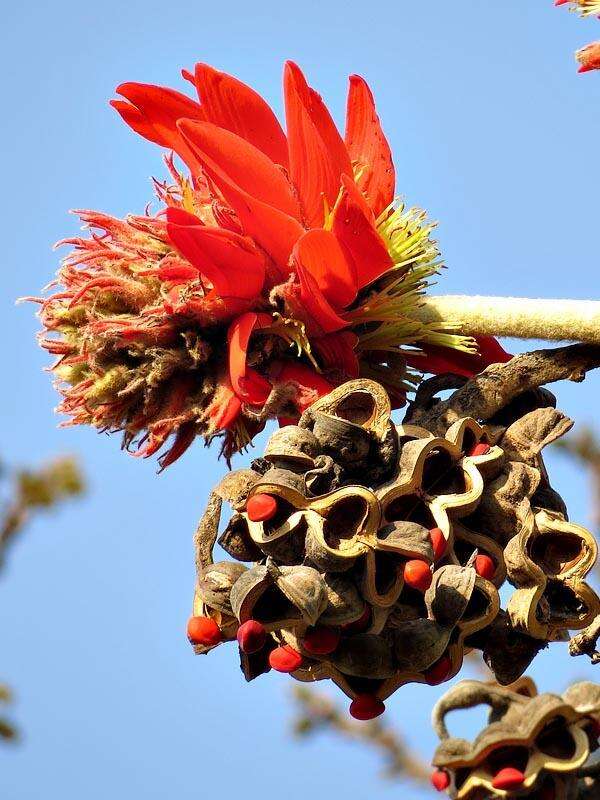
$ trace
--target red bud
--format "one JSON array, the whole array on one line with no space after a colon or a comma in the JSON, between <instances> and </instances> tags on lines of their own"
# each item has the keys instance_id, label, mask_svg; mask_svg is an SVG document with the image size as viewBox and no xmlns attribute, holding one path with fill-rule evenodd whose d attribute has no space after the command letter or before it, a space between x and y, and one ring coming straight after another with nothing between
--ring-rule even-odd
<instances>
[{"instance_id":1,"label":"red bud","mask_svg":"<svg viewBox=\"0 0 600 800\"><path fill-rule=\"evenodd\" d=\"M252 654L261 650L265 645L267 634L263 625L259 622L255 620L249 620L238 627L237 640L243 653L248 654Z\"/></svg>"},{"instance_id":2,"label":"red bud","mask_svg":"<svg viewBox=\"0 0 600 800\"><path fill-rule=\"evenodd\" d=\"M487 580L492 580L496 571L496 565L492 558L486 555L483 554L476 556L474 565L476 573Z\"/></svg>"},{"instance_id":3,"label":"red bud","mask_svg":"<svg viewBox=\"0 0 600 800\"><path fill-rule=\"evenodd\" d=\"M554 5L558 7L559 6L572 2L574 0L555 0Z\"/></svg>"},{"instance_id":4,"label":"red bud","mask_svg":"<svg viewBox=\"0 0 600 800\"><path fill-rule=\"evenodd\" d=\"M474 457L481 456L485 455L490 452L491 446L486 443L480 442L479 444L475 445L472 449L468 454L469 456Z\"/></svg>"},{"instance_id":5,"label":"red bud","mask_svg":"<svg viewBox=\"0 0 600 800\"><path fill-rule=\"evenodd\" d=\"M445 770L439 769L432 773L430 780L435 789L439 792L445 791L449 787L450 783L450 778L448 774Z\"/></svg>"},{"instance_id":6,"label":"red bud","mask_svg":"<svg viewBox=\"0 0 600 800\"><path fill-rule=\"evenodd\" d=\"M218 625L211 617L193 616L188 620L187 629L187 635L190 642L195 645L214 646L220 643L222 639L222 635Z\"/></svg>"},{"instance_id":7,"label":"red bud","mask_svg":"<svg viewBox=\"0 0 600 800\"><path fill-rule=\"evenodd\" d=\"M434 560L437 561L441 559L446 552L447 542L442 530L438 527L429 530L434 556Z\"/></svg>"},{"instance_id":8,"label":"red bud","mask_svg":"<svg viewBox=\"0 0 600 800\"><path fill-rule=\"evenodd\" d=\"M358 720L365 721L373 719L381 715L385 710L385 705L381 700L373 695L361 694L356 697L350 705L349 712L352 717Z\"/></svg>"},{"instance_id":9,"label":"red bud","mask_svg":"<svg viewBox=\"0 0 600 800\"><path fill-rule=\"evenodd\" d=\"M303 647L310 653L314 655L327 655L335 651L340 641L340 632L336 629L324 626L318 626L308 629L302 640Z\"/></svg>"},{"instance_id":10,"label":"red bud","mask_svg":"<svg viewBox=\"0 0 600 800\"><path fill-rule=\"evenodd\" d=\"M288 645L284 645L273 650L269 655L269 664L276 671L284 673L290 673L295 671L302 666L303 660L302 655Z\"/></svg>"},{"instance_id":11,"label":"red bud","mask_svg":"<svg viewBox=\"0 0 600 800\"><path fill-rule=\"evenodd\" d=\"M425 671L424 676L427 684L432 686L440 684L444 682L449 678L452 668L452 663L449 655L445 654L427 670Z\"/></svg>"},{"instance_id":12,"label":"red bud","mask_svg":"<svg viewBox=\"0 0 600 800\"><path fill-rule=\"evenodd\" d=\"M413 559L406 562L404 568L404 580L407 585L424 593L431 585L432 575L430 567L425 561L418 559Z\"/></svg>"},{"instance_id":13,"label":"red bud","mask_svg":"<svg viewBox=\"0 0 600 800\"><path fill-rule=\"evenodd\" d=\"M493 788L504 790L511 790L520 788L525 780L525 775L519 770L513 767L505 767L497 773L492 782Z\"/></svg>"},{"instance_id":14,"label":"red bud","mask_svg":"<svg viewBox=\"0 0 600 800\"><path fill-rule=\"evenodd\" d=\"M249 498L246 509L249 519L254 522L266 521L272 519L277 511L277 501L275 497L267 494L256 494Z\"/></svg>"}]
</instances>

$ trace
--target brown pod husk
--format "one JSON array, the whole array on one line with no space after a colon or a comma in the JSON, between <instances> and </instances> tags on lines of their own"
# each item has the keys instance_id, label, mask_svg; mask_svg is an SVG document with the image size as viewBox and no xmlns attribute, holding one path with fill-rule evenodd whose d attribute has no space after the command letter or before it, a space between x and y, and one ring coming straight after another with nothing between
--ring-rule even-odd
<instances>
[{"instance_id":1,"label":"brown pod husk","mask_svg":"<svg viewBox=\"0 0 600 800\"><path fill-rule=\"evenodd\" d=\"M204 567L198 575L197 592L203 603L208 606L230 616L234 616L230 601L230 594L233 585L247 569L244 565L230 561L222 561Z\"/></svg>"},{"instance_id":2,"label":"brown pod husk","mask_svg":"<svg viewBox=\"0 0 600 800\"><path fill-rule=\"evenodd\" d=\"M320 618L319 622L324 625L339 626L354 622L362 617L366 608L366 602L361 596L355 584L343 575L335 574L325 574L323 578L326 586L327 598L327 605Z\"/></svg>"},{"instance_id":3,"label":"brown pod husk","mask_svg":"<svg viewBox=\"0 0 600 800\"><path fill-rule=\"evenodd\" d=\"M241 624L252 618L261 623L268 632L301 623L315 624L327 603L327 595L324 581L317 571L308 567L286 567L278 568L271 564L264 566L257 566L244 573L232 587L230 599L233 612Z\"/></svg>"},{"instance_id":4,"label":"brown pod husk","mask_svg":"<svg viewBox=\"0 0 600 800\"><path fill-rule=\"evenodd\" d=\"M240 469L229 473L221 479L214 492L223 500L229 503L235 511L240 511L244 509L251 490L255 484L260 478L260 474L251 469Z\"/></svg>"},{"instance_id":5,"label":"brown pod husk","mask_svg":"<svg viewBox=\"0 0 600 800\"><path fill-rule=\"evenodd\" d=\"M454 797L458 800L478 800L482 797L511 797L511 791L494 787L495 776L503 766L517 766L523 774L523 784L517 789L519 796L539 798L542 785L552 790L551 796L561 800L573 799L580 773L590 755L592 741L585 729L595 724L600 714L599 691L593 684L576 685L562 697L551 694L538 695L532 682L505 688L475 681L464 681L451 688L435 706L432 717L434 728L442 740L433 759L434 766L447 771L452 780ZM445 721L446 715L457 709L474 708L486 704L490 709L489 723L473 742L450 736ZM580 707L571 702L576 698Z\"/></svg>"},{"instance_id":6,"label":"brown pod husk","mask_svg":"<svg viewBox=\"0 0 600 800\"><path fill-rule=\"evenodd\" d=\"M429 619L415 619L397 626L394 630L394 651L396 662L400 671L415 674L423 673L443 656L448 646L452 634L453 626L445 625L435 620Z\"/></svg>"},{"instance_id":7,"label":"brown pod husk","mask_svg":"<svg viewBox=\"0 0 600 800\"><path fill-rule=\"evenodd\" d=\"M291 468L310 469L314 464L314 459L320 452L319 442L315 436L310 430L293 425L289 425L279 429L269 438L265 449L264 458L278 466L287 465Z\"/></svg>"},{"instance_id":8,"label":"brown pod husk","mask_svg":"<svg viewBox=\"0 0 600 800\"><path fill-rule=\"evenodd\" d=\"M308 470L305 474L304 479L304 488L305 494L309 497L321 496L329 493L337 489L341 486L343 475L342 467L336 463L332 457L324 454L320 454L315 458L313 468Z\"/></svg>"},{"instance_id":9,"label":"brown pod husk","mask_svg":"<svg viewBox=\"0 0 600 800\"><path fill-rule=\"evenodd\" d=\"M394 674L394 664L390 644L380 636L364 633L342 639L336 650L329 658L334 667L344 674L360 678L383 679L387 678Z\"/></svg>"},{"instance_id":10,"label":"brown pod husk","mask_svg":"<svg viewBox=\"0 0 600 800\"><path fill-rule=\"evenodd\" d=\"M585 576L593 566L597 557L597 546L594 538L585 528L566 521L556 514L539 509L525 529L510 542L505 551L505 556L509 579L517 589L510 599L507 610L515 627L536 638L547 640L562 638L568 630L582 630L600 613L600 601L597 595L584 581Z\"/></svg>"},{"instance_id":11,"label":"brown pod husk","mask_svg":"<svg viewBox=\"0 0 600 800\"><path fill-rule=\"evenodd\" d=\"M250 535L247 519L240 514L233 514L224 531L218 540L219 545L231 556L237 560L245 562L257 561L262 558L262 552L258 546L254 543Z\"/></svg>"}]
</instances>

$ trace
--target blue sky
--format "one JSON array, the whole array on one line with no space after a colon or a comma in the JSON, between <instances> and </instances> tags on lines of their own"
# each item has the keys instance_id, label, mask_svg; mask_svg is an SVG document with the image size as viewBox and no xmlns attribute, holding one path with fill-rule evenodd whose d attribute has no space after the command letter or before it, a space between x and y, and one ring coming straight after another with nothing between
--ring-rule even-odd
<instances>
[{"instance_id":1,"label":"blue sky","mask_svg":"<svg viewBox=\"0 0 600 800\"><path fill-rule=\"evenodd\" d=\"M276 674L248 686L243 682L232 649L222 648L207 658L193 658L183 633L193 586L191 536L209 487L224 467L200 444L159 478L152 463L135 461L120 452L118 441L86 430L59 431L52 411L57 399L42 369L48 360L33 342L37 326L31 307L14 307L14 297L37 292L52 277L58 258L49 245L78 228L69 207L97 208L117 214L140 212L151 198L150 176L163 174L158 150L128 131L107 104L118 82L136 80L184 87L178 70L202 59L254 85L280 111L281 68L286 57L297 60L341 121L348 73L361 72L371 84L395 154L399 192L440 220L439 238L448 266L439 289L446 292L582 298L598 297L598 191L600 168L594 148L600 124L597 73L577 77L572 51L598 36L598 20L581 21L548 0L380 1L209 3L185 0L82 3L61 0L57 3L10 4L3 12L0 53L3 81L2 291L0 295L2 335L1 454L14 464L40 461L59 451L79 455L90 479L88 498L36 523L14 548L0 584L1 677L15 684L19 698L14 710L26 733L18 749L0 749L0 794L8 800L131 798L191 800L213 792L252 799L284 792L287 800L323 796L326 787L347 800L397 796L398 787L380 782L377 759L365 750L325 736L299 746L288 736L290 680ZM389 719L408 730L410 742L426 757L435 746L427 716L439 690L406 687L389 702ZM533 671L547 689L560 689L570 677L593 676L590 666L570 662L563 645L540 657ZM584 475L559 457L550 458L554 480L569 502L573 519L586 522L589 502ZM583 386L560 385L561 406L581 423L595 420L600 377L593 374ZM414 800L432 795L411 790Z\"/></svg>"}]
</instances>

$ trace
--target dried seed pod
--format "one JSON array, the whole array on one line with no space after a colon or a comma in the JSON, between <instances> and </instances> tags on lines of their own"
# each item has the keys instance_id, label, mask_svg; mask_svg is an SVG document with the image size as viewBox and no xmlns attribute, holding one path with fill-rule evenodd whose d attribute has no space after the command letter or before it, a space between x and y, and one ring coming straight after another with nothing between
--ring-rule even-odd
<instances>
[{"instance_id":1,"label":"dried seed pod","mask_svg":"<svg viewBox=\"0 0 600 800\"><path fill-rule=\"evenodd\" d=\"M317 571L308 567L289 567L273 568L273 565L255 567L245 572L231 588L231 605L234 613L240 623L253 619L261 623L268 632L300 623L314 624L326 606L327 598L325 583Z\"/></svg>"},{"instance_id":2,"label":"dried seed pod","mask_svg":"<svg viewBox=\"0 0 600 800\"><path fill-rule=\"evenodd\" d=\"M262 557L262 553L260 549L253 541L251 537L248 525L248 521L242 514L234 514L231 518L218 540L219 545L231 556L239 561L247 562L260 560Z\"/></svg>"},{"instance_id":3,"label":"dried seed pod","mask_svg":"<svg viewBox=\"0 0 600 800\"><path fill-rule=\"evenodd\" d=\"M327 494L337 489L341 486L343 474L342 468L330 455L320 454L314 460L314 466L305 473L304 480L304 489L307 496L312 497Z\"/></svg>"},{"instance_id":4,"label":"dried seed pod","mask_svg":"<svg viewBox=\"0 0 600 800\"><path fill-rule=\"evenodd\" d=\"M229 616L233 616L230 600L231 587L247 569L244 565L229 561L223 561L203 567L198 576L197 593L204 604Z\"/></svg>"},{"instance_id":5,"label":"dried seed pod","mask_svg":"<svg viewBox=\"0 0 600 800\"><path fill-rule=\"evenodd\" d=\"M301 469L309 469L313 467L314 459L320 452L319 442L315 436L310 430L293 425L289 425L279 429L270 437L265 449L264 458L276 466Z\"/></svg>"},{"instance_id":6,"label":"dried seed pod","mask_svg":"<svg viewBox=\"0 0 600 800\"><path fill-rule=\"evenodd\" d=\"M483 796L504 797L516 791L520 796L543 797L541 790L550 787L555 798L563 800L574 797L581 770L593 750L585 728L594 724L600 714L600 693L597 687L590 691L591 684L578 685L561 697L549 694L537 695L533 683L504 688L475 681L464 681L445 694L433 710L433 724L442 741L435 754L433 764L448 774L457 800L477 800ZM473 708L482 704L490 707L489 724L472 743L451 737L445 723L446 715L456 709ZM585 698L582 710L571 702L572 697Z\"/></svg>"},{"instance_id":7,"label":"dried seed pod","mask_svg":"<svg viewBox=\"0 0 600 800\"><path fill-rule=\"evenodd\" d=\"M215 489L215 493L223 500L229 503L235 511L241 511L245 506L250 492L254 485L261 477L259 473L251 469L240 469L229 473L223 477Z\"/></svg>"},{"instance_id":8,"label":"dried seed pod","mask_svg":"<svg viewBox=\"0 0 600 800\"><path fill-rule=\"evenodd\" d=\"M569 630L579 630L585 628L600 612L600 600L594 591L585 583L584 578L596 561L597 547L594 537L584 528L566 521L556 514L540 510L518 536L514 537L505 550L505 556L509 579L518 588L510 600L507 609L514 626L534 637L547 640L559 638Z\"/></svg>"},{"instance_id":9,"label":"dried seed pod","mask_svg":"<svg viewBox=\"0 0 600 800\"><path fill-rule=\"evenodd\" d=\"M320 622L325 625L332 625L347 626L359 621L368 611L368 607L354 583L344 576L339 574L326 574L322 577L326 585L327 599L327 605L320 618Z\"/></svg>"},{"instance_id":10,"label":"dried seed pod","mask_svg":"<svg viewBox=\"0 0 600 800\"><path fill-rule=\"evenodd\" d=\"M390 644L380 636L364 633L342 639L336 650L328 657L332 664L343 674L360 678L379 679L387 678L394 674L394 666L391 648Z\"/></svg>"}]
</instances>

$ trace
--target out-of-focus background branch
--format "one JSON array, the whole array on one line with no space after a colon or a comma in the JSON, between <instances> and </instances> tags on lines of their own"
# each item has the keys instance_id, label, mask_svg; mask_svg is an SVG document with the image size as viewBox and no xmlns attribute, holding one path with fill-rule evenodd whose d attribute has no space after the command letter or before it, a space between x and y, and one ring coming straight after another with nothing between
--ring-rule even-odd
<instances>
[{"instance_id":1,"label":"out-of-focus background branch","mask_svg":"<svg viewBox=\"0 0 600 800\"><path fill-rule=\"evenodd\" d=\"M0 570L5 566L7 552L14 539L22 532L33 514L51 509L66 500L82 494L85 487L81 471L76 461L70 457L60 457L37 469L22 469L13 472L4 468L0 468ZM12 722L0 711L0 741L15 741L18 737L17 730ZM0 708L12 701L12 693L9 687L0 682Z\"/></svg>"},{"instance_id":2,"label":"out-of-focus background branch","mask_svg":"<svg viewBox=\"0 0 600 800\"><path fill-rule=\"evenodd\" d=\"M562 440L556 442L554 446L574 458L587 468L590 476L592 512L596 531L600 531L600 441L597 434L590 427L586 426Z\"/></svg>"},{"instance_id":3,"label":"out-of-focus background branch","mask_svg":"<svg viewBox=\"0 0 600 800\"><path fill-rule=\"evenodd\" d=\"M294 687L293 697L297 705L297 714L293 723L294 734L301 738L320 732L333 732L346 738L370 746L380 753L384 762L384 776L391 779L404 778L421 784L427 781L431 769L415 753L408 749L400 733L396 731L379 718L366 723L353 721L348 715L347 710L337 705L321 692L303 687Z\"/></svg>"}]
</instances>

